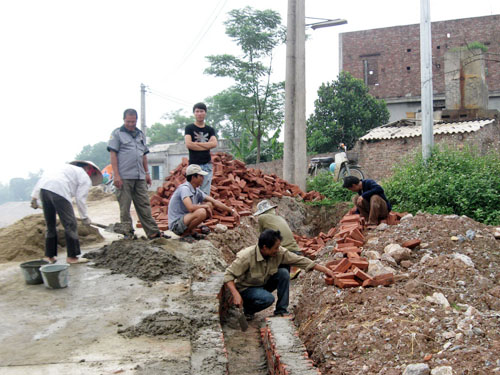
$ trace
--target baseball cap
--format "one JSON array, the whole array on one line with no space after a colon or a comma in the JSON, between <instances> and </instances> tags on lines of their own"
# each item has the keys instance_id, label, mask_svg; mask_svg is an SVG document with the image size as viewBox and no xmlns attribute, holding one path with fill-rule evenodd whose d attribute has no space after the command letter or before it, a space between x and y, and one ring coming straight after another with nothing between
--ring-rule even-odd
<instances>
[{"instance_id":1,"label":"baseball cap","mask_svg":"<svg viewBox=\"0 0 500 375\"><path fill-rule=\"evenodd\" d=\"M204 175L202 176L208 175L208 172L203 171L199 165L195 164L192 164L188 166L186 170L186 176L187 176L195 174Z\"/></svg>"}]
</instances>

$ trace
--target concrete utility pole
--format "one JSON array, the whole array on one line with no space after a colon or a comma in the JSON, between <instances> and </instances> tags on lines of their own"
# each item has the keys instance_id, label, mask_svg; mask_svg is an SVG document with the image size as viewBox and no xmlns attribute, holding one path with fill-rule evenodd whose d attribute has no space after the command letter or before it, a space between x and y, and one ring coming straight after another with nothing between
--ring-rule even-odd
<instances>
[{"instance_id":1,"label":"concrete utility pole","mask_svg":"<svg viewBox=\"0 0 500 375\"><path fill-rule=\"evenodd\" d=\"M284 147L283 174L284 179L299 186L304 191L306 187L307 163L305 100L306 95L305 84L305 0L288 0L287 27L286 62L285 101L285 124ZM342 25L348 22L343 19L322 19L323 21L306 25L314 29Z\"/></svg>"},{"instance_id":2,"label":"concrete utility pole","mask_svg":"<svg viewBox=\"0 0 500 375\"><path fill-rule=\"evenodd\" d=\"M433 135L433 96L432 73L432 43L431 32L430 9L430 0L421 0L420 44L421 66L421 100L422 122L422 155L425 161L430 157L432 148L434 144Z\"/></svg>"},{"instance_id":3,"label":"concrete utility pole","mask_svg":"<svg viewBox=\"0 0 500 375\"><path fill-rule=\"evenodd\" d=\"M305 4L304 0L288 0L287 30L286 67L285 98L285 123L283 175L285 180L298 185L304 191L306 187L306 173L307 169L306 146L305 101Z\"/></svg>"},{"instance_id":4,"label":"concrete utility pole","mask_svg":"<svg viewBox=\"0 0 500 375\"><path fill-rule=\"evenodd\" d=\"M146 121L145 102L146 86L142 83L141 84L141 130L146 136Z\"/></svg>"}]
</instances>

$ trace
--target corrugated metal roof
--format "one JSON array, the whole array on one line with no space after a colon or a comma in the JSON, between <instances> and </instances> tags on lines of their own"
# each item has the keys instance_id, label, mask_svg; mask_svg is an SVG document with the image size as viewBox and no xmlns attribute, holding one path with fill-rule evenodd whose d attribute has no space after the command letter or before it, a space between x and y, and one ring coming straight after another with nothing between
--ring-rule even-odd
<instances>
[{"instance_id":1,"label":"corrugated metal roof","mask_svg":"<svg viewBox=\"0 0 500 375\"><path fill-rule=\"evenodd\" d=\"M166 152L171 146L177 144L175 143L160 143L162 144L157 144L149 147L149 151L152 153L159 152Z\"/></svg>"},{"instance_id":2,"label":"corrugated metal roof","mask_svg":"<svg viewBox=\"0 0 500 375\"><path fill-rule=\"evenodd\" d=\"M422 135L422 129L420 121L406 119L380 126L372 130L367 134L359 139L363 141L368 140L390 139L401 138L417 137ZM489 119L485 120L481 120L447 123L439 121L435 121L433 127L433 135L444 134L451 134L471 132L475 132L483 127L492 123L496 120L493 119Z\"/></svg>"}]
</instances>

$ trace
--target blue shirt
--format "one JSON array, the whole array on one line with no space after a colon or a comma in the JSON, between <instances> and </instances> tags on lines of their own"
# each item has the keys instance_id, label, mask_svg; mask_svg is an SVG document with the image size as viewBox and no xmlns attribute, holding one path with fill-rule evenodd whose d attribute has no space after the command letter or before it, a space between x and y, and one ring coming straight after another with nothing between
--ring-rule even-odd
<instances>
[{"instance_id":1,"label":"blue shirt","mask_svg":"<svg viewBox=\"0 0 500 375\"><path fill-rule=\"evenodd\" d=\"M141 130L137 129L133 132L126 129L125 126L121 126L113 131L107 146L107 151L113 151L117 153L118 171L122 179L137 179L144 180L146 176L146 172L144 168L143 156L150 152L146 145L146 140L144 134Z\"/></svg>"},{"instance_id":2,"label":"blue shirt","mask_svg":"<svg viewBox=\"0 0 500 375\"><path fill-rule=\"evenodd\" d=\"M373 180L369 179L363 179L362 182L362 190L357 193L360 195L369 202L372 195L379 195L387 204L388 212L390 212L392 207L385 195L383 188L379 185Z\"/></svg>"},{"instance_id":3,"label":"blue shirt","mask_svg":"<svg viewBox=\"0 0 500 375\"><path fill-rule=\"evenodd\" d=\"M189 212L185 205L183 201L185 197L190 197L193 204L197 205L201 203L205 200L206 194L198 188L195 189L190 182L187 181L180 185L179 185L170 199L168 207L168 219L169 227L173 223L178 219L184 217Z\"/></svg>"}]
</instances>

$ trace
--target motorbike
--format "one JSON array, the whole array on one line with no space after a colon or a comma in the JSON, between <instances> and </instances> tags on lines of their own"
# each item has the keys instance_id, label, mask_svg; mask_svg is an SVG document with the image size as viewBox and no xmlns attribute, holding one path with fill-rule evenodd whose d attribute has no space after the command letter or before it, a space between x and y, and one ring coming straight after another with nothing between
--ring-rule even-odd
<instances>
[{"instance_id":1,"label":"motorbike","mask_svg":"<svg viewBox=\"0 0 500 375\"><path fill-rule=\"evenodd\" d=\"M336 182L348 176L354 176L364 180L364 174L360 166L356 164L357 160L352 160L348 158L347 151L347 146L342 143L338 146L342 151L335 154L334 157L320 157L311 159L308 169L308 174L313 177L317 175L320 172L326 170L332 173Z\"/></svg>"}]
</instances>

